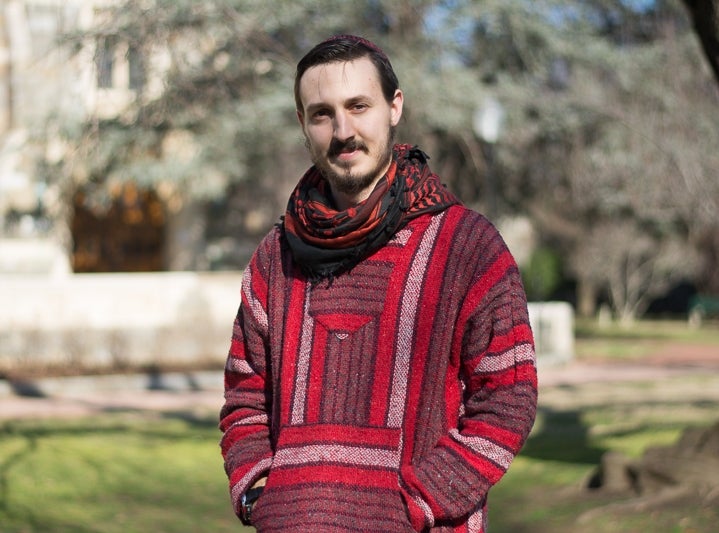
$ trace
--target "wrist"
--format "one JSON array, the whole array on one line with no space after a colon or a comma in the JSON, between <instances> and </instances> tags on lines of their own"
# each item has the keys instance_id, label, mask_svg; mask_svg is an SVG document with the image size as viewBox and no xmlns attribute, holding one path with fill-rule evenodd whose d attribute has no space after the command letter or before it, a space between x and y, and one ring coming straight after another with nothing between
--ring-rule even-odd
<instances>
[{"instance_id":1,"label":"wrist","mask_svg":"<svg viewBox=\"0 0 719 533\"><path fill-rule=\"evenodd\" d=\"M255 485L254 487L247 490L240 498L240 507L239 505L240 512L239 516L241 521L244 525L252 525L252 513L255 503L262 493L264 489L264 486L259 486Z\"/></svg>"}]
</instances>

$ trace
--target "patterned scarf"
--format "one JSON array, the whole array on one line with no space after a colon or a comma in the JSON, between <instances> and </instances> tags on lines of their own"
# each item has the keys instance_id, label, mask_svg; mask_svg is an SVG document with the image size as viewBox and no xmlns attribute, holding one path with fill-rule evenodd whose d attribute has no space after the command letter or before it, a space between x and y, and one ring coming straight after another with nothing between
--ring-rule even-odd
<instances>
[{"instance_id":1,"label":"patterned scarf","mask_svg":"<svg viewBox=\"0 0 719 533\"><path fill-rule=\"evenodd\" d=\"M431 172L427 162L428 157L419 148L404 144L394 145L392 163L384 177L378 182L370 196L363 202L344 211L338 211L332 207L330 186L314 165L304 175L291 195L282 226L283 236L292 253L294 260L308 278L314 281L333 277L352 268L362 260L383 246L411 220L423 214L439 212L460 201L441 184L439 177Z\"/></svg>"}]
</instances>

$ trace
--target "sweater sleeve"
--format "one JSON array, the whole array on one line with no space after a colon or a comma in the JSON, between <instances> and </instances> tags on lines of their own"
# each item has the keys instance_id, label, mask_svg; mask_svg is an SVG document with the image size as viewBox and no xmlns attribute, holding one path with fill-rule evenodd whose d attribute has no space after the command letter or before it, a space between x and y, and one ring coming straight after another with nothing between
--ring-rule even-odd
<instances>
[{"instance_id":1,"label":"sweater sleeve","mask_svg":"<svg viewBox=\"0 0 719 533\"><path fill-rule=\"evenodd\" d=\"M485 505L488 490L499 481L524 443L534 422L537 402L537 377L533 339L528 316L526 299L517 267L509 252L505 249L488 269L484 269L465 300L466 316L460 320L461 341L460 362L463 396L456 425L450 421L449 428L430 452L418 462L403 468L400 475L411 520L416 530L421 532L425 527L465 520Z\"/></svg>"},{"instance_id":2,"label":"sweater sleeve","mask_svg":"<svg viewBox=\"0 0 719 533\"><path fill-rule=\"evenodd\" d=\"M272 451L269 433L269 414L271 410L271 396L266 385L268 359L267 281L256 253L243 275L240 306L234 322L231 343L225 369L225 402L220 413L220 429L223 433L220 444L226 472L228 476L233 507L238 513L240 496L269 470L272 460Z\"/></svg>"}]
</instances>

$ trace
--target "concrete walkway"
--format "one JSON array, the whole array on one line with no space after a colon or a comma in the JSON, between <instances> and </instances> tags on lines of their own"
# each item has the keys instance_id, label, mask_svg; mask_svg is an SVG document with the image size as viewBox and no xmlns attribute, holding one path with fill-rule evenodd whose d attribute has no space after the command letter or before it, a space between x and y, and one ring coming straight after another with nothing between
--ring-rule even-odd
<instances>
[{"instance_id":1,"label":"concrete walkway","mask_svg":"<svg viewBox=\"0 0 719 533\"><path fill-rule=\"evenodd\" d=\"M216 416L223 403L223 377L221 371L169 374L151 374L58 378L12 383L0 380L0 420L31 418L51 418L95 415L110 412L180 412L208 416ZM669 357L659 354L654 358L643 359L641 363L591 362L572 361L562 365L539 366L540 400L542 392L570 387L575 390L578 385L596 383L625 383L668 380L685 376L717 376L717 384L711 383L710 388L719 387L719 354L692 350L691 356L674 349L669 351L673 356Z\"/></svg>"},{"instance_id":2,"label":"concrete walkway","mask_svg":"<svg viewBox=\"0 0 719 533\"><path fill-rule=\"evenodd\" d=\"M14 382L0 381L0 420L88 416L110 412L169 412L178 411L202 415L218 413L223 401L223 376L221 371L168 374L92 376L47 379Z\"/></svg>"}]
</instances>

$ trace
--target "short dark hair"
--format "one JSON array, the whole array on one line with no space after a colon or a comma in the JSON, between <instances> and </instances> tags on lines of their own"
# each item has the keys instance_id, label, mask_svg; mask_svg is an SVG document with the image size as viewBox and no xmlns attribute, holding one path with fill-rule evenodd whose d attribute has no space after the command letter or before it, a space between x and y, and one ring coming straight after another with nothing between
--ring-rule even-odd
<instances>
[{"instance_id":1,"label":"short dark hair","mask_svg":"<svg viewBox=\"0 0 719 533\"><path fill-rule=\"evenodd\" d=\"M299 93L300 81L303 75L309 68L319 65L337 62L349 62L359 58L368 57L373 63L379 74L382 91L387 102L391 102L399 85L398 79L386 54L375 44L364 38L352 35L338 35L325 40L314 47L298 62L294 86L294 94L297 111L303 111Z\"/></svg>"}]
</instances>

